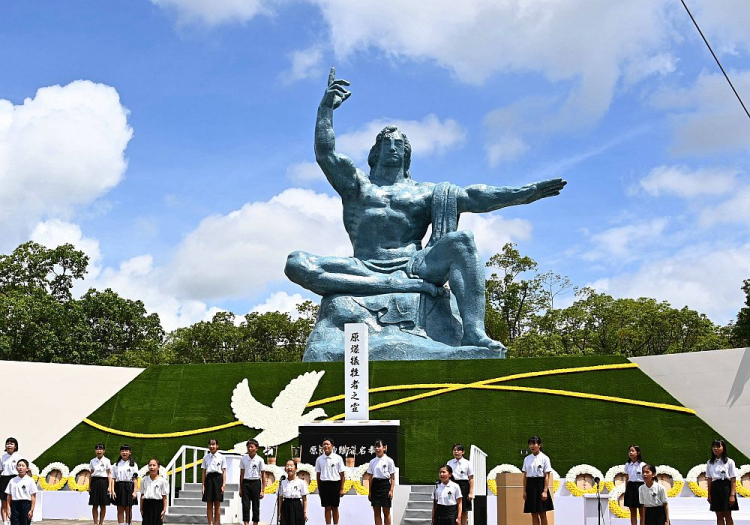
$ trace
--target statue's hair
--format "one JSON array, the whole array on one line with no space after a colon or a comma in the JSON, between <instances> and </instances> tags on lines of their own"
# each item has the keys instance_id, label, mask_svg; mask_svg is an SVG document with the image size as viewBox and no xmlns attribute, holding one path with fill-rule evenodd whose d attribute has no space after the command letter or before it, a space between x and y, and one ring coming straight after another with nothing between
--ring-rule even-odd
<instances>
[{"instance_id":1,"label":"statue's hair","mask_svg":"<svg viewBox=\"0 0 750 525\"><path fill-rule=\"evenodd\" d=\"M398 132L404 138L404 174L405 178L410 178L409 170L410 166L412 148L406 134L405 134L395 126L387 126L377 135L375 143L372 147L368 156L368 163L371 169L374 169L378 164L383 137L394 132Z\"/></svg>"}]
</instances>

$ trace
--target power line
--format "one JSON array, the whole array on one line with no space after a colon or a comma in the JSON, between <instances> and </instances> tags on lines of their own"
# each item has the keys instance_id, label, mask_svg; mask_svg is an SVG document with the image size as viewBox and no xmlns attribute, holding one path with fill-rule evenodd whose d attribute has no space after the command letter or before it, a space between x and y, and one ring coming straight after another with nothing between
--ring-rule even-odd
<instances>
[{"instance_id":1,"label":"power line","mask_svg":"<svg viewBox=\"0 0 750 525\"><path fill-rule=\"evenodd\" d=\"M750 113L741 98L723 67L697 23L691 12L685 2L685 0L680 0L705 43L730 86L749 119L750 117Z\"/></svg>"}]
</instances>

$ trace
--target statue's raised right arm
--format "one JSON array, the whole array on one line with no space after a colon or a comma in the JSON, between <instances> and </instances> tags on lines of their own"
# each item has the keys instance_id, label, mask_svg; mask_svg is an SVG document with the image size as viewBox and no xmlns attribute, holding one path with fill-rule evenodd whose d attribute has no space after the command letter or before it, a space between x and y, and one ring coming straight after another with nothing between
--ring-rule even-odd
<instances>
[{"instance_id":1,"label":"statue's raised right arm","mask_svg":"<svg viewBox=\"0 0 750 525\"><path fill-rule=\"evenodd\" d=\"M316 160L329 182L338 193L343 196L357 190L357 170L352 160L346 156L335 152L335 136L333 128L333 112L352 94L345 88L351 84L345 80L335 78L335 68L331 67L327 88L318 109L315 133L315 146Z\"/></svg>"}]
</instances>

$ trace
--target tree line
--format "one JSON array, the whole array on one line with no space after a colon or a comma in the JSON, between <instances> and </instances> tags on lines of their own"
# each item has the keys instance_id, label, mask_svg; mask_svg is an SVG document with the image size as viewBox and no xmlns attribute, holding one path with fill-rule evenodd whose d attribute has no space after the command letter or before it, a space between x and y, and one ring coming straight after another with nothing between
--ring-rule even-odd
<instances>
[{"instance_id":1,"label":"tree line","mask_svg":"<svg viewBox=\"0 0 750 525\"><path fill-rule=\"evenodd\" d=\"M300 361L319 308L309 301L299 306L296 318L282 312L250 313L238 319L232 312L219 312L209 321L200 322L166 333L157 314L148 314L142 301L125 299L112 290L90 289L77 299L72 292L75 282L84 279L90 258L68 243L51 249L29 241L17 247L10 255L0 255L0 359L7 360L145 367L152 364ZM568 278L549 272L539 274L535 260L521 254L515 245L508 244L486 264L493 272L486 282L488 335L507 344L510 356L568 355L600 354L634 356L694 351L750 345L750 278L743 283L746 300L734 323L724 326L715 325L704 315L685 307L679 310L654 299L617 299L589 288L574 288ZM555 301L573 292L575 301L565 308L555 307Z\"/></svg>"}]
</instances>

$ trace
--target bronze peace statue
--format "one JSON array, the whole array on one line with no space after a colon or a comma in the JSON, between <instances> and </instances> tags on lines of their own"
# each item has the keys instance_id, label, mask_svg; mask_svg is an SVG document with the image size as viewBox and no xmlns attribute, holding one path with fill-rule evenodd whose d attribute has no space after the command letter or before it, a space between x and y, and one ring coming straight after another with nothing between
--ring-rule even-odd
<instances>
[{"instance_id":1,"label":"bronze peace statue","mask_svg":"<svg viewBox=\"0 0 750 525\"><path fill-rule=\"evenodd\" d=\"M508 206L524 204L559 194L567 182L559 178L542 181L519 187L502 187L479 184L462 187L449 183L416 182L410 175L411 146L405 134L394 126L388 126L379 133L368 157L369 175L356 167L351 159L336 151L332 112L350 97L349 82L336 78L332 67L325 93L318 108L315 135L316 160L329 182L342 198L344 226L353 246L353 257L330 257L298 251L288 255L285 273L295 283L322 296L319 317L307 344L304 361L342 361L344 354L344 323L367 323L370 334L370 360L464 359L505 357L505 346L487 336L484 323L485 309L484 269L471 233L457 230L460 214L489 212ZM433 232L426 247L421 244L430 224Z\"/></svg>"}]
</instances>

